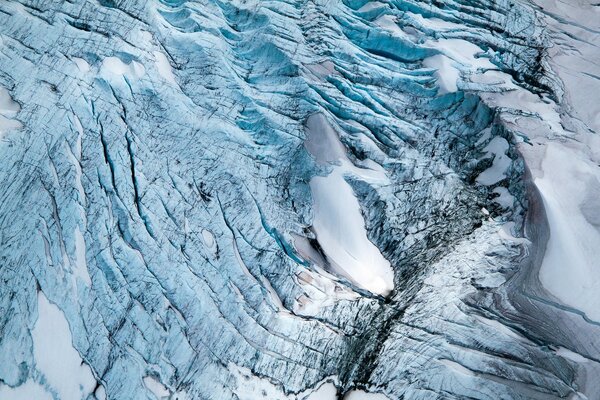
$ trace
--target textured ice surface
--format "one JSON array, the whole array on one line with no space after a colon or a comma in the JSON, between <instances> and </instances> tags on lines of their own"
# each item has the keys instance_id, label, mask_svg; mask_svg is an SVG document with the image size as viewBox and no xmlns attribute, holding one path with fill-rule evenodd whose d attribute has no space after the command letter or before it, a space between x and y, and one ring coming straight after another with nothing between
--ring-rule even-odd
<instances>
[{"instance_id":1,"label":"textured ice surface","mask_svg":"<svg viewBox=\"0 0 600 400\"><path fill-rule=\"evenodd\" d=\"M600 8L591 1L494 0L276 1L93 0L74 2L20 0L0 4L0 399L305 399L528 399L597 398L600 394L600 331L597 320L600 150L598 44Z\"/></svg>"}]
</instances>

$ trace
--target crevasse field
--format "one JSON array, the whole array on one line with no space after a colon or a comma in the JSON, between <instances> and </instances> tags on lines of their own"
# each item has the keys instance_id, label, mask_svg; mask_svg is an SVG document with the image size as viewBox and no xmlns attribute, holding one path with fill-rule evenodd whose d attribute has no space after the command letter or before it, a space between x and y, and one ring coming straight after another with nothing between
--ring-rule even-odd
<instances>
[{"instance_id":1,"label":"crevasse field","mask_svg":"<svg viewBox=\"0 0 600 400\"><path fill-rule=\"evenodd\" d=\"M0 400L265 400L600 399L600 3L589 0L17 0L0 0Z\"/></svg>"}]
</instances>

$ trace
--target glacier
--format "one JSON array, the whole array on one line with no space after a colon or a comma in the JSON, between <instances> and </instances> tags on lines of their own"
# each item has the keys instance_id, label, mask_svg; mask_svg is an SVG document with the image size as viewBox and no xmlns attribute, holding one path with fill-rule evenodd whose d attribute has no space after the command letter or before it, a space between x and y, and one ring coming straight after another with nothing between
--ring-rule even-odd
<instances>
[{"instance_id":1,"label":"glacier","mask_svg":"<svg viewBox=\"0 0 600 400\"><path fill-rule=\"evenodd\" d=\"M285 400L508 399L594 399L600 396L600 193L600 6L591 0L253 0L42 0L0 0L0 400L37 399L278 399Z\"/></svg>"}]
</instances>

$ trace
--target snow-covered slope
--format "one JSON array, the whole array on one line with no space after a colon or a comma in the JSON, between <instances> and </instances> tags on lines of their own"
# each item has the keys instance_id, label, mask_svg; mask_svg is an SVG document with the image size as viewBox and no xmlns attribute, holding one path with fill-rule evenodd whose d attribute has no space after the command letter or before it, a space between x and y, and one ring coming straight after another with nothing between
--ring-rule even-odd
<instances>
[{"instance_id":1,"label":"snow-covered slope","mask_svg":"<svg viewBox=\"0 0 600 400\"><path fill-rule=\"evenodd\" d=\"M589 0L567 3L541 0L344 0L234 1L130 0L47 1L0 1L0 399L249 399L360 400L456 398L497 399L597 398L600 394L600 264L600 222L599 59L600 7Z\"/></svg>"}]
</instances>

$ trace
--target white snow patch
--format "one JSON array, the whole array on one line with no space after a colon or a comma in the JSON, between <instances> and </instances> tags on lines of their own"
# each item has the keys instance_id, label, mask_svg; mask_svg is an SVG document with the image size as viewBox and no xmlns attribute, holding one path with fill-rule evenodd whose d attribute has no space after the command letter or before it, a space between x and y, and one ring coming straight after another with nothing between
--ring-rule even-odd
<instances>
[{"instance_id":1,"label":"white snow patch","mask_svg":"<svg viewBox=\"0 0 600 400\"><path fill-rule=\"evenodd\" d=\"M143 378L144 384L159 400L169 396L170 392L163 384L153 377L147 376Z\"/></svg>"},{"instance_id":2,"label":"white snow patch","mask_svg":"<svg viewBox=\"0 0 600 400\"><path fill-rule=\"evenodd\" d=\"M8 90L0 86L0 139L3 133L13 129L18 129L22 127L22 125L18 120L14 119L20 110L20 105L12 99Z\"/></svg>"},{"instance_id":3,"label":"white snow patch","mask_svg":"<svg viewBox=\"0 0 600 400\"><path fill-rule=\"evenodd\" d=\"M493 328L499 332L503 334L519 341L524 341L527 339L521 335L500 322L492 319L486 318L482 316L477 315L474 317L486 325L487 325Z\"/></svg>"},{"instance_id":4,"label":"white snow patch","mask_svg":"<svg viewBox=\"0 0 600 400\"><path fill-rule=\"evenodd\" d=\"M52 395L46 391L44 387L30 379L21 385L13 388L7 385L0 383L0 399L9 400L53 400Z\"/></svg>"},{"instance_id":5,"label":"white snow patch","mask_svg":"<svg viewBox=\"0 0 600 400\"><path fill-rule=\"evenodd\" d=\"M309 390L297 396L297 400L337 400L337 389L333 382L325 382L319 386L315 389Z\"/></svg>"},{"instance_id":6,"label":"white snow patch","mask_svg":"<svg viewBox=\"0 0 600 400\"><path fill-rule=\"evenodd\" d=\"M95 390L94 394L97 400L107 400L106 390L105 390L104 386L100 385L99 385L97 389Z\"/></svg>"},{"instance_id":7,"label":"white snow patch","mask_svg":"<svg viewBox=\"0 0 600 400\"><path fill-rule=\"evenodd\" d=\"M494 202L500 205L501 207L506 208L512 208L513 205L515 200L513 195L511 195L507 188L499 186L494 189L493 192L494 193L498 194L498 197L494 198Z\"/></svg>"},{"instance_id":8,"label":"white snow patch","mask_svg":"<svg viewBox=\"0 0 600 400\"><path fill-rule=\"evenodd\" d=\"M358 12L368 12L379 8L386 7L386 4L383 3L379 1L370 1L366 3L360 8L359 8Z\"/></svg>"},{"instance_id":9,"label":"white snow patch","mask_svg":"<svg viewBox=\"0 0 600 400\"><path fill-rule=\"evenodd\" d=\"M67 321L62 311L55 305L50 302L40 290L38 294L38 318L32 331L33 349L34 357L37 368L45 377L49 386L56 392L62 400L74 400L84 398L94 390L96 381L88 365L83 362L77 350L73 347L70 329Z\"/></svg>"},{"instance_id":10,"label":"white snow patch","mask_svg":"<svg viewBox=\"0 0 600 400\"><path fill-rule=\"evenodd\" d=\"M89 63L85 60L81 58L77 57L73 57L72 60L76 65L78 67L79 71L83 73L87 73L90 69L90 67Z\"/></svg>"},{"instance_id":11,"label":"white snow patch","mask_svg":"<svg viewBox=\"0 0 600 400\"><path fill-rule=\"evenodd\" d=\"M509 143L503 138L498 136L493 138L484 150L490 155L494 157L492 166L484 171L476 178L476 182L483 185L489 186L497 183L506 177L505 173L511 162L511 159L506 154L506 152L509 148Z\"/></svg>"},{"instance_id":12,"label":"white snow patch","mask_svg":"<svg viewBox=\"0 0 600 400\"><path fill-rule=\"evenodd\" d=\"M230 362L229 369L237 381L237 387L232 391L242 400L337 400L337 392L335 384L338 378L334 377L326 378L322 381L316 384L314 388L308 389L296 395L293 394L287 395L283 392L281 387L273 383L266 378L262 378L254 375L248 368L238 366Z\"/></svg>"},{"instance_id":13,"label":"white snow patch","mask_svg":"<svg viewBox=\"0 0 600 400\"><path fill-rule=\"evenodd\" d=\"M451 370L461 375L472 377L474 377L475 373L462 365L456 362L446 359L438 359L438 362L446 367Z\"/></svg>"},{"instance_id":14,"label":"white snow patch","mask_svg":"<svg viewBox=\"0 0 600 400\"><path fill-rule=\"evenodd\" d=\"M0 86L0 114L8 118L12 118L16 116L20 109L20 105L12 99L8 90Z\"/></svg>"},{"instance_id":15,"label":"white snow patch","mask_svg":"<svg viewBox=\"0 0 600 400\"><path fill-rule=\"evenodd\" d=\"M332 164L332 170L327 176L314 176L309 183L313 197L313 227L318 240L332 267L336 272L346 277L360 287L377 294L386 295L393 289L393 272L388 261L383 257L379 250L368 238L360 206L351 187L345 180L345 176L352 175L367 182L380 185L388 182L383 169L364 169L355 167L345 154L345 150L336 133L321 113L310 117L307 124L308 131L306 147L320 165Z\"/></svg>"},{"instance_id":16,"label":"white snow patch","mask_svg":"<svg viewBox=\"0 0 600 400\"><path fill-rule=\"evenodd\" d=\"M213 233L206 229L203 229L201 233L204 243L209 249L213 249L215 245L215 239Z\"/></svg>"},{"instance_id":17,"label":"white snow patch","mask_svg":"<svg viewBox=\"0 0 600 400\"><path fill-rule=\"evenodd\" d=\"M528 239L514 236L514 232L515 224L514 222L506 222L499 229L498 233L501 239L518 243L522 243L526 244L531 242Z\"/></svg>"},{"instance_id":18,"label":"white snow patch","mask_svg":"<svg viewBox=\"0 0 600 400\"><path fill-rule=\"evenodd\" d=\"M297 280L304 292L295 302L293 306L293 310L295 314L313 316L317 314L322 308L334 305L340 299L352 300L360 297L357 293L339 284L333 279L327 275L324 270L322 274L308 270L300 272L297 276Z\"/></svg>"},{"instance_id":19,"label":"white snow patch","mask_svg":"<svg viewBox=\"0 0 600 400\"><path fill-rule=\"evenodd\" d=\"M170 64L168 59L163 53L158 51L153 52L156 62L156 66L159 73L161 77L165 79L168 82L176 86L178 86Z\"/></svg>"},{"instance_id":20,"label":"white snow patch","mask_svg":"<svg viewBox=\"0 0 600 400\"><path fill-rule=\"evenodd\" d=\"M493 64L492 64L488 57L481 57L486 53L478 46L463 39L441 39L434 41L428 41L427 44L431 47L439 51L451 59L462 65L464 68L472 70L485 69L499 69Z\"/></svg>"},{"instance_id":21,"label":"white snow patch","mask_svg":"<svg viewBox=\"0 0 600 400\"><path fill-rule=\"evenodd\" d=\"M100 70L101 75L109 79L116 76L124 77L130 80L141 78L145 73L145 69L143 65L136 61L132 61L129 63L125 63L117 57L108 57L103 60Z\"/></svg>"},{"instance_id":22,"label":"white snow patch","mask_svg":"<svg viewBox=\"0 0 600 400\"><path fill-rule=\"evenodd\" d=\"M77 226L74 233L75 243L75 264L74 277L78 277L82 279L89 287L92 283L89 273L86 258L86 253L85 240L83 235Z\"/></svg>"},{"instance_id":23,"label":"white snow patch","mask_svg":"<svg viewBox=\"0 0 600 400\"><path fill-rule=\"evenodd\" d=\"M456 92L458 90L457 86L457 82L460 77L460 73L459 69L455 67L455 61L444 55L439 54L427 58L423 60L423 66L436 69L437 71L433 74L437 78L437 82L440 89L438 93L441 94Z\"/></svg>"},{"instance_id":24,"label":"white snow patch","mask_svg":"<svg viewBox=\"0 0 600 400\"><path fill-rule=\"evenodd\" d=\"M578 363L585 363L591 361L578 353L576 353L566 348L562 347L558 347L555 352L560 356L564 358L572 361Z\"/></svg>"},{"instance_id":25,"label":"white snow patch","mask_svg":"<svg viewBox=\"0 0 600 400\"><path fill-rule=\"evenodd\" d=\"M598 206L598 197L589 195L594 187L600 187L600 169L582 153L566 146L566 144L548 143L542 165L543 176L534 180L543 198L550 229L550 236L540 271L540 280L546 289L564 303L578 309L596 321L600 321L600 261L598 250L600 246L600 230L589 222L582 210L587 207L593 208Z\"/></svg>"},{"instance_id":26,"label":"white snow patch","mask_svg":"<svg viewBox=\"0 0 600 400\"><path fill-rule=\"evenodd\" d=\"M379 393L372 393L366 392L359 390L353 390L344 395L344 400L389 400L389 398L383 394Z\"/></svg>"},{"instance_id":27,"label":"white snow patch","mask_svg":"<svg viewBox=\"0 0 600 400\"><path fill-rule=\"evenodd\" d=\"M439 18L433 17L425 17L420 14L405 11L405 14L409 16L423 26L423 27L435 30L440 30L444 31L451 30L464 30L464 26L451 22L443 20Z\"/></svg>"},{"instance_id":28,"label":"white snow patch","mask_svg":"<svg viewBox=\"0 0 600 400\"><path fill-rule=\"evenodd\" d=\"M22 124L17 120L7 118L1 115L0 116L0 134L10 130L22 128Z\"/></svg>"}]
</instances>

